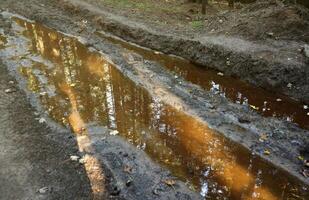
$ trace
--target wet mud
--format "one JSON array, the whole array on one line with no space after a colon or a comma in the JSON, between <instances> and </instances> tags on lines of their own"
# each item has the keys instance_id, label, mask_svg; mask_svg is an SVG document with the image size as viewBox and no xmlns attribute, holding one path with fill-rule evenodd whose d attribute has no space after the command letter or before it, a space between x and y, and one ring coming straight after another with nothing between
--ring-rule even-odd
<instances>
[{"instance_id":1,"label":"wet mud","mask_svg":"<svg viewBox=\"0 0 309 200\"><path fill-rule=\"evenodd\" d=\"M216 36L201 34L189 34L183 30L183 34L160 27L153 27L147 26L147 20L139 22L131 21L125 25L122 21L128 21L127 17L116 15L106 11L102 5L96 0L88 0L89 4L83 1L74 0L63 1L64 5L67 9L72 9L76 12L87 16L90 21L94 21L100 28L109 33L117 36L123 39L167 54L171 54L179 56L205 67L224 72L227 75L239 78L251 84L265 89L271 92L279 92L305 103L309 104L309 91L308 76L309 72L307 68L308 60L299 50L303 47L304 42L280 40L278 41L268 39L266 43L247 40L235 37L226 37L222 35Z\"/></svg>"},{"instance_id":2,"label":"wet mud","mask_svg":"<svg viewBox=\"0 0 309 200\"><path fill-rule=\"evenodd\" d=\"M152 96L143 88L137 85L127 77L122 74L110 61L97 52L86 47L75 39L45 27L37 23L32 23L18 18L14 18L15 37L7 36L8 42L4 49L7 57L20 64L15 66L17 71L25 78L28 85L28 89L37 95L51 118L74 131L78 135L88 134L88 125L99 127L103 126L113 130L111 134L119 135L140 149L146 152L152 159L171 170L175 175L199 191L201 195L209 198L250 199L287 199L297 197L302 200L309 196L305 186L283 171L262 160L258 156L229 140L222 137L204 123L180 111ZM23 45L19 46L20 51L12 51L16 42ZM177 73L182 74L180 69ZM216 74L211 74L216 78Z\"/></svg>"},{"instance_id":3,"label":"wet mud","mask_svg":"<svg viewBox=\"0 0 309 200\"><path fill-rule=\"evenodd\" d=\"M160 63L162 66L171 71L177 76L183 77L186 80L194 84L196 84L209 91L212 91L226 97L236 103L246 105L250 108L267 117L271 116L283 119L297 124L303 128L309 129L309 109L308 105L305 105L286 96L274 93L255 87L237 79L224 75L223 73L208 69L194 64L188 61L178 57L164 54L160 52L153 51L125 41L121 39L107 34L103 32L98 32L97 34L110 41L114 44L118 44L122 47L132 51L140 55L145 59Z\"/></svg>"}]
</instances>

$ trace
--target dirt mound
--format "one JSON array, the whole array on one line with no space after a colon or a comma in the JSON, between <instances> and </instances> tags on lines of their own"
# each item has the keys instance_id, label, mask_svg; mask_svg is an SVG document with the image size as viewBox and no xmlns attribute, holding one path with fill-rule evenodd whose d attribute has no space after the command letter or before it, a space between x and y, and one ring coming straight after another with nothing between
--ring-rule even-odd
<instances>
[{"instance_id":1,"label":"dirt mound","mask_svg":"<svg viewBox=\"0 0 309 200\"><path fill-rule=\"evenodd\" d=\"M210 31L216 29L215 33L224 33L229 35L246 37L244 38L255 40L262 40L270 37L275 39L294 40L309 42L309 9L301 5L289 4L284 4L281 2L273 0L269 1L260 1L246 5L242 8L223 13L215 17L219 23L211 23L211 25L207 27ZM220 24L219 20L223 20L223 23Z\"/></svg>"}]
</instances>

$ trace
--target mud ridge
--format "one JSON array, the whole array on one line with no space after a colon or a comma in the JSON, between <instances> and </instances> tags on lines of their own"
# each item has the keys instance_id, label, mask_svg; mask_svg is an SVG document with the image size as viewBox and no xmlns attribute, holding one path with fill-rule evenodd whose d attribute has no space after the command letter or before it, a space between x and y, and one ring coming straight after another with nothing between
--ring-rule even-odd
<instances>
[{"instance_id":1,"label":"mud ridge","mask_svg":"<svg viewBox=\"0 0 309 200\"><path fill-rule=\"evenodd\" d=\"M309 81L308 58L298 51L303 47L304 43L300 42L269 40L267 45L233 37L220 36L209 36L205 35L198 38L193 37L193 39L179 34L160 32L140 23L132 22L124 24L123 21L129 21L124 17L105 12L103 7L96 3L96 7L83 1L75 0L60 0L69 10L73 10L80 13L90 20L94 21L105 31L129 41L167 54L171 54L179 56L201 65L221 71L228 75L237 77L250 83L268 90L282 93L306 103L309 103ZM289 83L293 84L292 88L286 87Z\"/></svg>"}]
</instances>

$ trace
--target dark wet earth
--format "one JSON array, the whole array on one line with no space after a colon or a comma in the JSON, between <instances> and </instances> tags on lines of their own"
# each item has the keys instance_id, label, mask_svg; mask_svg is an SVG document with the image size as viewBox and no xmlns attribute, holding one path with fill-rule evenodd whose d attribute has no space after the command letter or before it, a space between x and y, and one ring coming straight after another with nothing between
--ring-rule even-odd
<instances>
[{"instance_id":1,"label":"dark wet earth","mask_svg":"<svg viewBox=\"0 0 309 200\"><path fill-rule=\"evenodd\" d=\"M143 150L154 160L170 170L174 175L182 180L205 197L213 199L305 199L309 196L307 188L285 172L260 159L242 147L217 134L205 124L190 116L183 113L153 97L144 89L125 76L110 62L105 57L93 50L87 48L76 39L57 32L42 25L14 17L12 21L15 36L0 35L0 51L6 59L10 59L16 69L25 79L29 90L37 95L49 116L60 124L73 130L77 135L87 133L87 125L105 126L115 131L110 134L120 135L139 149ZM120 43L123 47L134 51L142 55L145 59L157 61L179 76L206 89L222 95L240 104L245 104L265 116L277 116L296 123L301 127L308 128L309 120L307 106L278 94L273 94L246 84L213 71L205 70L183 60L140 48L120 41L112 41L116 43Z\"/></svg>"}]
</instances>

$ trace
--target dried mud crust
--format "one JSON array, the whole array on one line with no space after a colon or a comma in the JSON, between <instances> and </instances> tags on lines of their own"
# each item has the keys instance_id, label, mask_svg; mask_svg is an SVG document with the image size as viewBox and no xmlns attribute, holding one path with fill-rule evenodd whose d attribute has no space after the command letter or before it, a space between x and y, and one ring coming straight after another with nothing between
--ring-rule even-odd
<instances>
[{"instance_id":1,"label":"dried mud crust","mask_svg":"<svg viewBox=\"0 0 309 200\"><path fill-rule=\"evenodd\" d=\"M24 6L23 2L17 3L11 8L10 1L6 1L6 6L10 11L18 13L33 20L35 20L55 29L78 36L82 36L85 40L85 44L105 53L108 54L121 71L132 79L136 83L146 88L151 94L161 98L166 102L171 104L175 103L175 99L170 98L169 92L182 100L182 103L178 104L179 109L184 111L207 122L210 126L232 140L238 142L252 151L258 153L262 149L267 148L272 152L269 156L259 155L277 166L284 169L307 185L309 180L305 178L299 173L303 165L296 157L302 152L307 152L309 142L308 139L308 131L302 130L289 123L272 118L265 118L260 116L253 112L247 110L239 105L236 105L219 96L210 94L191 84L181 80L183 84L175 86L175 80L173 80L173 75L167 72L155 63L143 61L138 55L133 56L135 64L130 66L122 55L124 51L98 37L93 33L98 29L98 25L90 22L86 28L78 24L87 17L94 16L88 12L82 13L78 10L63 8L63 4L54 4L59 1L49 1L41 5L35 1L30 5ZM269 133L272 135L267 143L260 143L259 138L262 133ZM160 92L164 88L172 87L168 92ZM139 73L144 75L143 77L135 76ZM189 90L194 92L190 94ZM241 121L247 121L243 124Z\"/></svg>"},{"instance_id":2,"label":"dried mud crust","mask_svg":"<svg viewBox=\"0 0 309 200\"><path fill-rule=\"evenodd\" d=\"M177 55L198 64L221 71L228 75L236 77L255 85L275 92L279 92L309 104L309 58L306 58L302 50L308 38L308 9L301 6L286 6L276 3L263 1L236 11L229 13L225 13L226 17L211 17L209 25L211 30L215 29L211 26L217 26L217 32L213 33L206 28L204 31L191 31L185 28L168 29L163 25L152 26L153 23L147 17L136 20L129 14L126 16L119 16L111 9L106 10L101 1L93 0L82 1L76 0L59 0L65 8L74 12L79 13L89 20L98 23L98 28L129 41L164 53ZM222 25L218 22L221 18L226 19ZM228 21L237 18L236 22ZM290 88L286 86L290 84L294 86ZM231 36L224 33L231 32Z\"/></svg>"}]
</instances>

